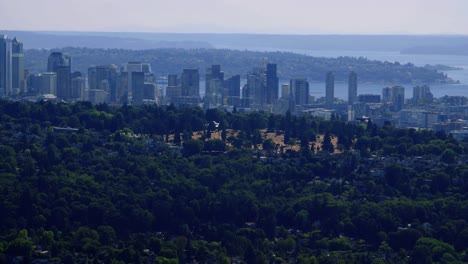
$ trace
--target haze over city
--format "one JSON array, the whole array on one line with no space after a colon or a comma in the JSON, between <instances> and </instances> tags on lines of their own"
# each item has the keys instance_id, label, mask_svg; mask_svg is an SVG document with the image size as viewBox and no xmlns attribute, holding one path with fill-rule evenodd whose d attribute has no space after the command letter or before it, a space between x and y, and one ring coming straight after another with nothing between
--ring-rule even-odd
<instances>
[{"instance_id":1,"label":"haze over city","mask_svg":"<svg viewBox=\"0 0 468 264\"><path fill-rule=\"evenodd\" d=\"M255 33L278 34L458 34L468 34L468 17L464 14L468 7L468 2L463 0L410 0L378 1L366 0L346 1L340 0L320 1L294 0L290 1L266 0L247 1L243 0L230 0L212 1L208 0L192 1L173 0L175 1L147 0L124 1L96 0L66 1L54 0L28 1L0 1L0 30L82 31L178 32L183 33Z\"/></svg>"}]
</instances>

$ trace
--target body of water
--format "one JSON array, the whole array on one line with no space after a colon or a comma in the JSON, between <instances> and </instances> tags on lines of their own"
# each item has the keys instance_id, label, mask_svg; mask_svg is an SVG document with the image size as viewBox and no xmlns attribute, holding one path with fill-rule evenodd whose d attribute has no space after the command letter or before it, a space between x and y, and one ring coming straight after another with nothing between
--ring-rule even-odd
<instances>
[{"instance_id":1,"label":"body of water","mask_svg":"<svg viewBox=\"0 0 468 264\"><path fill-rule=\"evenodd\" d=\"M363 57L372 60L398 62L402 64L411 63L417 66L425 66L426 64L435 65L439 64L461 68L461 70L444 71L448 77L460 82L459 84L430 84L431 91L436 99L446 95L453 96L468 96L468 56L440 55L428 55L400 54L400 52L364 51L326 50L281 50L284 51L308 55L316 57L325 57L334 58L342 56L357 57ZM382 88L390 86L401 86L405 87L405 98L412 98L414 85L397 83L389 84L363 83L359 82L359 72L358 75L358 94L382 94ZM325 97L325 82L310 82L310 94L316 98ZM344 82L335 82L335 97L341 99L347 100L348 94L348 84ZM204 97L205 82L201 80L200 87L201 96ZM289 83L289 80L280 80L280 91L281 89L281 84ZM246 83L246 79L241 79L241 87ZM272 50L251 49L261 51L274 51Z\"/></svg>"},{"instance_id":2,"label":"body of water","mask_svg":"<svg viewBox=\"0 0 468 264\"><path fill-rule=\"evenodd\" d=\"M444 71L448 77L460 82L460 84L434 84L430 85L431 91L436 98L446 95L455 96L468 96L468 56L440 55L425 55L403 54L396 52L364 51L328 50L322 51L312 50L287 50L295 53L304 54L317 57L327 57L334 58L342 56L359 57L364 57L371 60L398 62L402 64L411 63L417 66L424 66L427 64L434 65L439 64L461 68L463 70L458 70ZM412 89L414 85L402 84L395 83L386 85L382 84L358 83L358 94L381 94L384 87L398 85L405 87L405 98L412 98ZM310 83L310 93L317 98L325 96L325 83ZM335 83L335 97L347 100L348 87L347 83Z\"/></svg>"}]
</instances>

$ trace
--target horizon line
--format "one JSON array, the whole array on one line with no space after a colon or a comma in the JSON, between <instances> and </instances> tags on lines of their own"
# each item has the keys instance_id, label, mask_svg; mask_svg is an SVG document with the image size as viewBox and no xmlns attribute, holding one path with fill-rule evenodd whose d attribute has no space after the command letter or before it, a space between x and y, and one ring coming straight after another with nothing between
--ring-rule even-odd
<instances>
[{"instance_id":1,"label":"horizon line","mask_svg":"<svg viewBox=\"0 0 468 264\"><path fill-rule=\"evenodd\" d=\"M95 31L89 30L38 30L16 29L2 29L0 31L3 35L10 31L21 32L28 32L51 33L130 33L153 34L162 34L201 35L256 35L279 36L422 36L420 37L429 36L464 37L468 37L468 34L458 33L267 33L261 32L257 33L249 32L182 32L160 31L124 31L126 30L118 31L105 31L99 30Z\"/></svg>"}]
</instances>

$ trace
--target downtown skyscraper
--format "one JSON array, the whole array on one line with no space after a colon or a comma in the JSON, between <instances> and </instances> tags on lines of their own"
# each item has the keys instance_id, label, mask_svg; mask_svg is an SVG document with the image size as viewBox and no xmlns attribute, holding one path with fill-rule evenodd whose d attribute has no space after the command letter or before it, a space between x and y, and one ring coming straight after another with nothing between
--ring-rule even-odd
<instances>
[{"instance_id":1,"label":"downtown skyscraper","mask_svg":"<svg viewBox=\"0 0 468 264\"><path fill-rule=\"evenodd\" d=\"M12 44L6 35L0 35L0 96L8 96L12 94Z\"/></svg>"},{"instance_id":2,"label":"downtown skyscraper","mask_svg":"<svg viewBox=\"0 0 468 264\"><path fill-rule=\"evenodd\" d=\"M351 71L349 75L348 82L348 104L351 105L356 102L357 102L357 74L353 71Z\"/></svg>"},{"instance_id":3,"label":"downtown skyscraper","mask_svg":"<svg viewBox=\"0 0 468 264\"><path fill-rule=\"evenodd\" d=\"M72 95L71 88L71 58L69 55L58 52L52 52L48 58L48 66L47 68L48 72L55 72L57 75L57 92L56 96L61 99L66 100L71 99Z\"/></svg>"},{"instance_id":4,"label":"downtown skyscraper","mask_svg":"<svg viewBox=\"0 0 468 264\"><path fill-rule=\"evenodd\" d=\"M334 73L330 71L330 72L327 73L326 78L326 87L325 106L328 108L332 108L334 103Z\"/></svg>"},{"instance_id":5,"label":"downtown skyscraper","mask_svg":"<svg viewBox=\"0 0 468 264\"><path fill-rule=\"evenodd\" d=\"M277 64L273 64L269 63L266 67L266 74L265 72L266 78L266 104L271 104L278 100L279 86L279 80L277 74Z\"/></svg>"},{"instance_id":6,"label":"downtown skyscraper","mask_svg":"<svg viewBox=\"0 0 468 264\"><path fill-rule=\"evenodd\" d=\"M12 45L12 89L14 94L18 94L24 92L26 88L24 72L24 61L23 44L20 42L15 38L11 41Z\"/></svg>"},{"instance_id":7,"label":"downtown skyscraper","mask_svg":"<svg viewBox=\"0 0 468 264\"><path fill-rule=\"evenodd\" d=\"M207 107L221 105L223 104L224 91L224 72L221 71L220 65L213 65L207 69L206 76L206 83L204 103Z\"/></svg>"},{"instance_id":8,"label":"downtown skyscraper","mask_svg":"<svg viewBox=\"0 0 468 264\"><path fill-rule=\"evenodd\" d=\"M295 105L302 106L309 104L309 99L310 93L309 88L309 84L307 80L303 78L297 78L295 79L291 79L290 82L290 86L292 93L293 91Z\"/></svg>"}]
</instances>

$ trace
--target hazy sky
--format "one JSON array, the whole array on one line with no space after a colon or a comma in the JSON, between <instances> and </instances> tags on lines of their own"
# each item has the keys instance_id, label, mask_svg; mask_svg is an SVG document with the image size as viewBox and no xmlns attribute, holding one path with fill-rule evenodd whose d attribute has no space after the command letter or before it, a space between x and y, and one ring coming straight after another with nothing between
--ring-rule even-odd
<instances>
[{"instance_id":1,"label":"hazy sky","mask_svg":"<svg viewBox=\"0 0 468 264\"><path fill-rule=\"evenodd\" d=\"M468 34L468 0L298 0L142 0L0 0L0 30L49 30L72 31L134 31L157 32L213 32L310 34Z\"/></svg>"}]
</instances>

